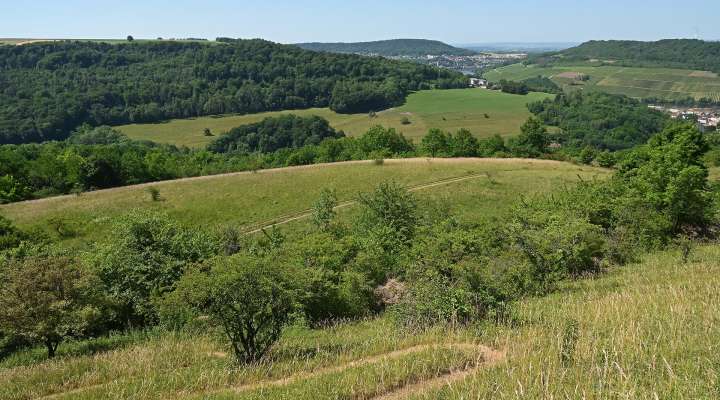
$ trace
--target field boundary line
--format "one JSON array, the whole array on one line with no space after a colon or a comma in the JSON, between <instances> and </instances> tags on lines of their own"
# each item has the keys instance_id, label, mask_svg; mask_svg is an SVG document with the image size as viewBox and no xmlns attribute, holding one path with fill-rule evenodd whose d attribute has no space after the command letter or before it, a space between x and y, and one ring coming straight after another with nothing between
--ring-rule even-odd
<instances>
[{"instance_id":1,"label":"field boundary line","mask_svg":"<svg viewBox=\"0 0 720 400\"><path fill-rule=\"evenodd\" d=\"M345 161L273 168L261 169L253 171L240 171L196 176L135 184L83 192L81 196L90 196L110 192L143 188L153 186L160 186L168 184L208 180L220 178L260 174L282 173L287 171L306 170L335 166L356 165L372 165L374 160L351 160ZM390 158L383 160L386 165L420 163L427 162L441 164L450 164L459 162L496 164L504 164L516 162L523 162L537 165L568 164L560 161L512 157L508 158L458 157L454 158L419 157L411 158ZM79 197L75 194L67 194L57 196L19 201L0 205L0 209L7 206L47 202Z\"/></svg>"},{"instance_id":2,"label":"field boundary line","mask_svg":"<svg viewBox=\"0 0 720 400\"><path fill-rule=\"evenodd\" d=\"M275 227L312 216L313 209L308 209L298 212L289 214L258 224L254 224L250 226L250 230L246 230L240 233L246 235L250 235L261 232L266 229L271 229ZM410 192L414 192L439 186L446 185L472 179L487 178L488 173L473 174L453 177L431 182L405 187ZM333 210L339 210L357 204L357 200L350 200L339 203ZM275 221L277 222L267 223L270 221ZM259 225L260 227L251 229Z\"/></svg>"}]
</instances>

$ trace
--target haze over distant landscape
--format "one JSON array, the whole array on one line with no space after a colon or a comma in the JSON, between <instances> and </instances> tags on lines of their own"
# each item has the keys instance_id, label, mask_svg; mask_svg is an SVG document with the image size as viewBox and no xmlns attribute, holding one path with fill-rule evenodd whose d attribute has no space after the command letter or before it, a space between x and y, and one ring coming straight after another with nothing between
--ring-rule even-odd
<instances>
[{"instance_id":1,"label":"haze over distant landscape","mask_svg":"<svg viewBox=\"0 0 720 400\"><path fill-rule=\"evenodd\" d=\"M340 2L328 0L280 1L243 0L241 9L235 0L214 0L199 2L184 0L171 3L131 0L119 2L37 0L30 2L4 2L0 16L0 37L65 38L124 38L128 33L140 38L173 37L197 37L214 38L218 36L252 38L258 37L282 43L316 42L354 42L400 38L427 38L453 43L526 42L581 42L593 39L617 39L656 40L664 38L689 38L720 39L720 27L717 16L718 5L716 0L691 0L680 3L666 0L647 2L608 0L594 7L593 3L566 0L535 1L525 0L506 2L455 0L433 3L409 0L387 1Z\"/></svg>"}]
</instances>

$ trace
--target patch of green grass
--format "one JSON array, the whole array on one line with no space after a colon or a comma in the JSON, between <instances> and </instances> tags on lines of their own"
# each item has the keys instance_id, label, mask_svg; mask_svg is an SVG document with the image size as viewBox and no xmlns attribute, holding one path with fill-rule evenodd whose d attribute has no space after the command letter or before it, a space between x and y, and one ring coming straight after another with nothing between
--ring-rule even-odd
<instances>
[{"instance_id":1,"label":"patch of green grass","mask_svg":"<svg viewBox=\"0 0 720 400\"><path fill-rule=\"evenodd\" d=\"M394 128L418 142L431 127L454 131L465 127L478 137L487 137L496 134L507 136L519 133L520 127L530 115L526 104L551 96L543 93L532 93L526 96L513 95L500 92L476 89L422 91L411 94L403 106L376 113L375 117L371 117L367 114L338 114L328 109L315 109L273 112L243 115L216 116L174 120L162 123L124 125L117 128L133 139L144 140L194 147L204 146L214 139L203 134L205 128L210 129L215 136L219 135L237 126L257 122L267 117L290 113L303 116L316 115L325 118L338 130L343 130L348 136L360 136L375 124ZM408 119L411 124L401 124L404 118Z\"/></svg>"},{"instance_id":2,"label":"patch of green grass","mask_svg":"<svg viewBox=\"0 0 720 400\"><path fill-rule=\"evenodd\" d=\"M679 69L661 68L641 68L614 66L566 65L547 67L541 67L534 65L513 64L486 73L485 77L493 82L502 79L521 80L540 75L550 78L567 90L597 90L610 93L621 94L636 98L653 97L671 99L690 97L698 99L705 97L720 101L720 78L716 74L705 72ZM572 72L584 74L590 77L589 81L584 82L562 77L562 73L572 73Z\"/></svg>"},{"instance_id":3,"label":"patch of green grass","mask_svg":"<svg viewBox=\"0 0 720 400\"><path fill-rule=\"evenodd\" d=\"M393 180L405 186L410 186L474 174L480 177L416 192L422 198L443 198L462 218L475 219L496 215L505 210L522 194L550 191L567 184L577 182L579 175L587 179L608 174L604 170L551 161L507 159L407 159L403 160L387 160L380 166L371 161L330 164L262 171L152 183L162 194L163 201L152 201L146 192L147 185L140 185L19 203L0 206L0 212L23 228L38 228L57 236L52 227L58 219L78 228L77 237L57 238L71 245L99 239L109 232L114 218L134 208L145 208L164 211L186 224L208 228L231 225L240 227L263 222L268 224L286 215L309 209L324 187L335 189L341 202L354 199L359 192L372 190L380 181ZM304 226L308 223L303 220L287 225L287 229Z\"/></svg>"},{"instance_id":4,"label":"patch of green grass","mask_svg":"<svg viewBox=\"0 0 720 400\"><path fill-rule=\"evenodd\" d=\"M713 167L709 168L709 179L715 181L720 181L720 167Z\"/></svg>"}]
</instances>

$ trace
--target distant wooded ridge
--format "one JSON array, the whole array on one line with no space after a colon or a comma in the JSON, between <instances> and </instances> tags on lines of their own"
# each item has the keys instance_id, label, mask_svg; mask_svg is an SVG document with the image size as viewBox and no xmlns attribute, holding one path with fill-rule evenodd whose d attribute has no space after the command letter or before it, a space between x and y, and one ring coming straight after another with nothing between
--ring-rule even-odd
<instances>
[{"instance_id":1,"label":"distant wooded ridge","mask_svg":"<svg viewBox=\"0 0 720 400\"><path fill-rule=\"evenodd\" d=\"M560 62L597 60L602 61L613 61L622 65L694 69L707 71L720 72L720 42L715 42L692 39L667 39L653 42L612 40L608 41L590 41L573 48L537 57L534 62L562 61Z\"/></svg>"},{"instance_id":2,"label":"distant wooded ridge","mask_svg":"<svg viewBox=\"0 0 720 400\"><path fill-rule=\"evenodd\" d=\"M307 50L337 53L374 54L385 56L411 56L434 55L471 55L476 53L473 51L452 46L442 42L434 40L418 39L394 39L378 41L349 43L322 43L318 42L308 43L298 43L297 46Z\"/></svg>"},{"instance_id":3,"label":"distant wooded ridge","mask_svg":"<svg viewBox=\"0 0 720 400\"><path fill-rule=\"evenodd\" d=\"M327 107L341 113L376 111L402 103L409 92L424 89L466 87L466 80L461 74L424 65L353 55L314 52L261 40L220 39L225 45L211 46L196 42L128 42L121 44L69 41L39 43L20 46L0 46L0 143L23 143L64 139L81 124L96 126L163 121L172 118L183 118L231 113L252 113L266 111Z\"/></svg>"}]
</instances>

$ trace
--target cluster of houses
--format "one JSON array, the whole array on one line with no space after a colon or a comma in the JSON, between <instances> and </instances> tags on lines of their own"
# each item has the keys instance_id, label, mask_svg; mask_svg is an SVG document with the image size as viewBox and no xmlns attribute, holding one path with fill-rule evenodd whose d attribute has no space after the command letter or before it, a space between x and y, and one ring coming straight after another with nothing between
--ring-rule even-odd
<instances>
[{"instance_id":1,"label":"cluster of houses","mask_svg":"<svg viewBox=\"0 0 720 400\"><path fill-rule=\"evenodd\" d=\"M649 107L656 110L668 113L672 118L677 119L696 121L699 129L703 132L713 131L720 128L720 109L710 108L688 108L684 109L678 108L667 108L663 106L651 105Z\"/></svg>"}]
</instances>

